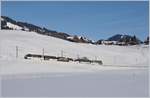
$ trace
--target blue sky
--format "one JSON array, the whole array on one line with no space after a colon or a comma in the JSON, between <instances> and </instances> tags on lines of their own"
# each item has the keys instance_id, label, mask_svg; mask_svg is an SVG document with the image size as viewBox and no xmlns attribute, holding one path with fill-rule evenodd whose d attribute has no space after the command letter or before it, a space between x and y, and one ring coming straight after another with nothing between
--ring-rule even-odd
<instances>
[{"instance_id":1,"label":"blue sky","mask_svg":"<svg viewBox=\"0 0 150 98\"><path fill-rule=\"evenodd\" d=\"M145 2L139 1L140 2L134 1L128 1L124 2L118 1L111 1L103 2L105 1L85 2L66 2L38 1L40 2L34 1L3 1L1 7L1 14L7 16L8 16L16 20L21 21L27 22L40 26L45 27L49 29L58 31L63 32L74 35L79 35L87 37L94 40L102 39L106 39L111 36L115 34L124 34L135 35L142 40L146 39L149 33L148 31L149 25L148 26L149 18L148 3L146 0Z\"/></svg>"}]
</instances>

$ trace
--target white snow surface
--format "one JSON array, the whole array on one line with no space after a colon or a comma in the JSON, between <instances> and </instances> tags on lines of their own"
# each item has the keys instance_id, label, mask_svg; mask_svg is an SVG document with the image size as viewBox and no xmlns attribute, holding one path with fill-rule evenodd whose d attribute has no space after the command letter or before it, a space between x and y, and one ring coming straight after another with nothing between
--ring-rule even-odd
<instances>
[{"instance_id":1,"label":"white snow surface","mask_svg":"<svg viewBox=\"0 0 150 98\"><path fill-rule=\"evenodd\" d=\"M5 97L136 97L134 98L141 97L148 97L148 70L136 70L130 69L132 70L107 70L96 73L61 73L37 74L11 75L3 76L2 79L2 96Z\"/></svg>"},{"instance_id":2,"label":"white snow surface","mask_svg":"<svg viewBox=\"0 0 150 98\"><path fill-rule=\"evenodd\" d=\"M9 22L7 22L7 26L10 28L11 28L15 30L21 30L22 28L22 27L15 25Z\"/></svg>"},{"instance_id":3,"label":"white snow surface","mask_svg":"<svg viewBox=\"0 0 150 98\"><path fill-rule=\"evenodd\" d=\"M139 46L121 46L109 45L111 46L105 45L97 45L78 43L71 42L56 38L48 36L44 36L36 33L34 32L21 31L11 30L1 30L0 33L0 68L0 73L3 74L10 74L25 73L29 73L50 72L91 72L95 71L115 69L134 68L139 68L148 67L148 58L149 50L148 46L143 45ZM29 53L34 54L41 54L42 56L42 50L44 47L45 55L60 56L62 49L65 57L77 58L77 56L82 57L87 57L90 59L98 59L102 60L103 64L102 66L97 64L90 64L82 63L80 64L76 62L60 62L53 60L48 61L44 61L39 59L30 60L26 60L25 61L24 56ZM16 60L16 46L18 46L18 57Z\"/></svg>"},{"instance_id":4,"label":"white snow surface","mask_svg":"<svg viewBox=\"0 0 150 98\"><path fill-rule=\"evenodd\" d=\"M53 37L40 35L34 32L19 31L11 30L1 30L0 33L0 77L2 77L1 84L2 88L1 95L4 97L148 97L148 64L149 50L148 46L143 45L137 46L121 46L109 45L111 46L103 45L96 45L70 42ZM24 56L29 53L40 54L42 55L42 51L43 47L45 51L45 55L60 56L62 49L64 52L64 56L73 58L82 57L87 57L90 59L101 59L104 65L82 63L74 62L60 62L53 60L45 61L41 59L36 59L28 60L24 59ZM18 46L18 58L16 58L16 46Z\"/></svg>"}]
</instances>

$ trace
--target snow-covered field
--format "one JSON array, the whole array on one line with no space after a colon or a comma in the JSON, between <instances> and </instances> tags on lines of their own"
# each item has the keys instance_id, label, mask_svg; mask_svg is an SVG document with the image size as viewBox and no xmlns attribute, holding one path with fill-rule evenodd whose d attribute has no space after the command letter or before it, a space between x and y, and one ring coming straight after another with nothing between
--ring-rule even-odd
<instances>
[{"instance_id":1,"label":"snow-covered field","mask_svg":"<svg viewBox=\"0 0 150 98\"><path fill-rule=\"evenodd\" d=\"M95 67L96 70L100 68L96 68L98 67L102 67L97 65L96 66L92 66L88 64L79 64L72 62L67 63L54 61L45 62L41 60L25 60L23 59L25 55L29 53L34 54L41 54L41 56L43 47L45 51L45 55L59 56L61 55L61 51L64 51L64 56L74 58L87 56L90 59L94 59L96 58L102 60L103 64L103 66L118 66L139 67L147 67L148 65L148 58L149 50L148 46L114 46L98 45L94 45L70 42L56 38L48 36L39 35L34 32L17 31L13 30L12 31L8 30L1 30L0 33L0 48L1 72L2 74L7 72L10 73L13 71L19 71L29 69L29 71L37 67L39 67L40 68L34 71L42 70L44 66L46 70L50 69L50 71L52 71L50 67L54 68L55 67L61 65L65 68L73 68L78 66L82 68L77 68L77 72L79 70L85 69L81 67L83 67L87 68L91 67ZM18 48L18 57L16 60L16 45ZM29 65L34 65L32 66Z\"/></svg>"},{"instance_id":2,"label":"snow-covered field","mask_svg":"<svg viewBox=\"0 0 150 98\"><path fill-rule=\"evenodd\" d=\"M118 46L112 45L108 46L104 45L97 45L77 43L70 42L52 37L40 35L34 32L18 31L12 30L0 30L0 74L2 77L2 95L5 96L107 96L105 97L114 96L148 96L148 82L149 50L148 46L143 45L139 46ZM90 59L94 59L96 58L102 60L103 65L93 64L80 63L76 62L59 62L55 60L46 61L39 59L25 60L24 56L29 53L34 54L42 54L42 50L44 47L45 55L60 56L62 50L64 55L64 56L73 58L82 57L87 57ZM18 58L16 58L16 45L18 48Z\"/></svg>"},{"instance_id":3,"label":"snow-covered field","mask_svg":"<svg viewBox=\"0 0 150 98\"><path fill-rule=\"evenodd\" d=\"M2 96L8 97L12 96L13 97L21 97L19 96L26 97L55 97L147 97L149 92L148 91L148 70L135 70L129 69L131 70L120 70L116 71L116 70L103 71L96 73L79 73L81 72L75 73L61 73L41 74L31 74L3 76L2 85Z\"/></svg>"}]
</instances>

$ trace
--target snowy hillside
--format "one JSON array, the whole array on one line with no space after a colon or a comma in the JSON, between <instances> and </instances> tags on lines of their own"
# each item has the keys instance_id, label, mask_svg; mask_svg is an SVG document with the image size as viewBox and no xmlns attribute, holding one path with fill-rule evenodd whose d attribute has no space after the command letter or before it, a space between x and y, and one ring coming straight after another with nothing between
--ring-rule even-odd
<instances>
[{"instance_id":1,"label":"snowy hillside","mask_svg":"<svg viewBox=\"0 0 150 98\"><path fill-rule=\"evenodd\" d=\"M70 69L73 69L78 66L79 66L78 71L85 68L85 70L92 69L97 70L103 68L102 66L109 66L116 67L116 66L129 67L144 67L148 66L148 46L121 46L109 45L111 46L103 45L98 45L86 44L69 42L64 40L48 36L46 36L40 35L34 32L19 31L11 30L1 30L0 33L0 52L1 68L5 65L10 65L10 64L15 66L18 65L22 65L24 64L28 66L33 65L32 67L38 65L42 65L43 70L45 70L50 71L46 68L48 68L51 66L57 71L60 67L59 68L52 65L59 65L68 66L64 68L72 68L67 70L74 71ZM60 62L52 60L43 62L40 60L25 60L24 57L25 55L30 53L33 54L41 54L42 56L42 50L44 47L45 55L57 56L61 56L61 51L63 51L63 55L66 57L74 58L81 57L87 57L92 60L97 59L102 60L103 64L104 65L101 66L97 64L94 64L95 66L88 64L81 64L74 62ZM16 60L16 45L18 48L18 57ZM1 71L2 72L7 71L4 67L5 70ZM37 70L34 70L35 71L39 72ZM32 72L33 70L30 70ZM43 67L46 66L45 68ZM29 72L28 68L27 69Z\"/></svg>"},{"instance_id":2,"label":"snowy hillside","mask_svg":"<svg viewBox=\"0 0 150 98\"><path fill-rule=\"evenodd\" d=\"M34 32L19 31L11 30L0 30L0 74L2 78L1 82L2 86L2 96L7 97L32 97L42 96L57 97L64 96L71 97L69 96L98 97L123 97L132 97L148 96L148 46L128 46L102 45L98 45L75 43L71 42L52 37L40 35ZM45 61L40 59L33 59L29 60L24 58L25 55L29 53L42 54L43 47L45 51L45 55L60 56L62 50L64 56L73 58L82 57L87 57L90 59L99 59L103 61L103 65L83 63L73 62L61 62L54 60L49 60ZM16 58L16 45L18 48L18 58Z\"/></svg>"},{"instance_id":3,"label":"snowy hillside","mask_svg":"<svg viewBox=\"0 0 150 98\"><path fill-rule=\"evenodd\" d=\"M28 31L26 32L31 31L36 32L36 33L48 36L50 36L66 40L73 42L82 43L93 43L92 40L90 40L84 37L80 36L75 36L71 35L64 32L59 32L54 30L50 30L44 27L40 27L33 24L28 23L19 21L17 21L6 16L1 16L1 29L8 30L17 30ZM70 39L70 37L71 37L73 36L73 39Z\"/></svg>"}]
</instances>

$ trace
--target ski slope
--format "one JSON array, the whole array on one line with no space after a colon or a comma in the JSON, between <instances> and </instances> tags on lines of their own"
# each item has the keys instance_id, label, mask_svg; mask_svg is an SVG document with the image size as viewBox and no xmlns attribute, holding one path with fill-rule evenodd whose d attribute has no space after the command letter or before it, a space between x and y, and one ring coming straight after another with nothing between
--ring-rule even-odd
<instances>
[{"instance_id":1,"label":"ski slope","mask_svg":"<svg viewBox=\"0 0 150 98\"><path fill-rule=\"evenodd\" d=\"M98 71L104 69L121 69L125 67L127 68L140 67L148 67L148 56L149 50L148 46L140 45L142 46L121 46L109 45L111 46L105 45L97 45L78 43L71 42L56 38L48 36L44 36L36 33L35 32L31 32L16 30L1 30L0 33L0 55L1 65L0 63L1 70L1 74L23 73L42 72L74 72L91 71L89 72ZM98 59L102 60L103 64L102 66L96 64L92 65L84 63L68 62L69 63L64 62L60 62L53 60L48 61L44 61L39 59L26 60L25 61L24 56L29 53L34 54L41 54L42 56L42 50L44 47L44 54L46 55L59 56L61 55L61 51L63 51L63 55L66 57L74 58L81 57L87 57L90 59ZM18 58L16 58L16 45L18 48Z\"/></svg>"}]
</instances>

